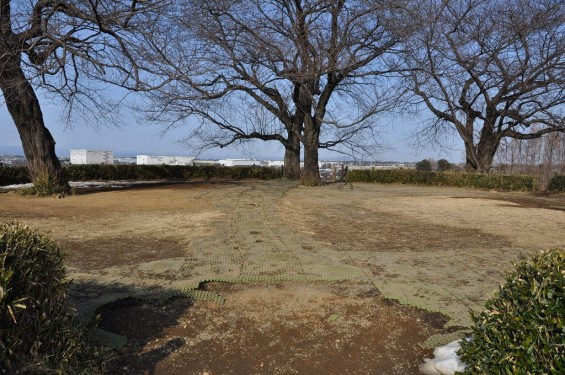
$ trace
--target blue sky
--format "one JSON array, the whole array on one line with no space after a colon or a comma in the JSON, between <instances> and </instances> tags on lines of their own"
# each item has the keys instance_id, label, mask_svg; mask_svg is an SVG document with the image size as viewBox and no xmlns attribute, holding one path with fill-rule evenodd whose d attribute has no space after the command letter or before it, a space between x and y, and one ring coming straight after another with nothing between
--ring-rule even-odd
<instances>
[{"instance_id":1,"label":"blue sky","mask_svg":"<svg viewBox=\"0 0 565 375\"><path fill-rule=\"evenodd\" d=\"M41 104L46 124L57 142L56 151L59 156L69 156L69 149L87 149L110 150L117 156L144 154L157 155L192 155L192 153L177 142L182 137L185 130L181 127L162 135L160 125L140 125L133 118L129 121L124 121L125 125L119 128L111 126L103 127L97 129L86 124L73 123L69 126L61 120L62 109L54 104L50 104L44 99ZM375 159L385 161L417 161L426 158L440 159L445 158L452 162L463 162L463 154L460 148L455 145L455 150L447 151L441 151L429 149L422 150L418 153L412 148L407 138L417 122L417 119L408 125L406 120L397 120L384 125L381 132L383 141L390 145L390 149L383 152ZM258 141L245 150L240 148L214 149L205 152L198 157L215 159L228 158L282 159L284 155L283 149L273 142L269 143ZM22 153L20 139L14 124L5 106L0 106L0 153ZM344 156L334 153L321 152L320 160L342 160Z\"/></svg>"}]
</instances>

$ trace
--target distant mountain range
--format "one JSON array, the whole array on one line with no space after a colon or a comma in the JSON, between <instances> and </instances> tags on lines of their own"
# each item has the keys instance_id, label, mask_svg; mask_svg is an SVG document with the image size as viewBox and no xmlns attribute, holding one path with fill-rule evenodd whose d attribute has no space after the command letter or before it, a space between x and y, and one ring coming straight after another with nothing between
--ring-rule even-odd
<instances>
[{"instance_id":1,"label":"distant mountain range","mask_svg":"<svg viewBox=\"0 0 565 375\"><path fill-rule=\"evenodd\" d=\"M0 155L4 154L11 155L23 155L23 150L21 146L0 146Z\"/></svg>"}]
</instances>

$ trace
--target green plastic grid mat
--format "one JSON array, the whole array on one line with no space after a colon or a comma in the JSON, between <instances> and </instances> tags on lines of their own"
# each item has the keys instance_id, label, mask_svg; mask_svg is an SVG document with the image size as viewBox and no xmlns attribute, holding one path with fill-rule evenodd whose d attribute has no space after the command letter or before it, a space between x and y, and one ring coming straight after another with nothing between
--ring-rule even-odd
<instances>
[{"instance_id":1,"label":"green plastic grid mat","mask_svg":"<svg viewBox=\"0 0 565 375\"><path fill-rule=\"evenodd\" d=\"M146 288L136 288L116 282L105 285L86 281L82 282L75 281L73 289L70 295L78 309L78 317L80 321L86 322L93 318L97 310L104 305L123 299L130 298L159 301L164 301L176 297L182 297L197 301L211 301L221 304L225 303L225 298L218 293L199 289L202 283L212 282L233 283L270 283L293 282L340 282L352 279L345 274L340 276L328 277L322 277L307 275L243 275L239 277L220 277L186 283L177 282L167 287L154 286Z\"/></svg>"}]
</instances>

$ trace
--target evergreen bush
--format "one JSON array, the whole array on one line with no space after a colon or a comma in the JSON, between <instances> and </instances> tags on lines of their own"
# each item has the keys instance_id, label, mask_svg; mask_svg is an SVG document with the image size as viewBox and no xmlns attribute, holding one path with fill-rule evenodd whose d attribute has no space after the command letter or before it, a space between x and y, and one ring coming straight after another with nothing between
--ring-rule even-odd
<instances>
[{"instance_id":1,"label":"evergreen bush","mask_svg":"<svg viewBox=\"0 0 565 375\"><path fill-rule=\"evenodd\" d=\"M565 175L554 175L550 180L548 186L548 191L555 192L561 192L565 191Z\"/></svg>"},{"instance_id":2,"label":"evergreen bush","mask_svg":"<svg viewBox=\"0 0 565 375\"><path fill-rule=\"evenodd\" d=\"M81 329L74 319L75 313L67 300L66 294L68 286L65 269L63 265L63 256L57 244L46 237L26 227L13 223L0 224L0 374L30 374L77 373L81 361L78 356L86 352Z\"/></svg>"},{"instance_id":3,"label":"evergreen bush","mask_svg":"<svg viewBox=\"0 0 565 375\"><path fill-rule=\"evenodd\" d=\"M459 352L463 361L467 366L464 374L565 374L565 256L562 251L543 252L529 260L525 260L515 265L517 270L507 276L497 295L486 303L486 310L473 316L472 341L462 341L462 348Z\"/></svg>"},{"instance_id":4,"label":"evergreen bush","mask_svg":"<svg viewBox=\"0 0 565 375\"><path fill-rule=\"evenodd\" d=\"M430 161L426 159L424 159L419 162L417 162L415 166L416 170L421 171L430 171L433 169L432 165Z\"/></svg>"},{"instance_id":5,"label":"evergreen bush","mask_svg":"<svg viewBox=\"0 0 565 375\"><path fill-rule=\"evenodd\" d=\"M31 182L31 178L30 178L28 169L25 167L16 167L0 166L0 186L3 186L17 184L22 184Z\"/></svg>"},{"instance_id":6,"label":"evergreen bush","mask_svg":"<svg viewBox=\"0 0 565 375\"><path fill-rule=\"evenodd\" d=\"M437 170L441 172L442 171L447 171L453 169L453 166L448 160L444 159L439 159L437 163Z\"/></svg>"},{"instance_id":7,"label":"evergreen bush","mask_svg":"<svg viewBox=\"0 0 565 375\"><path fill-rule=\"evenodd\" d=\"M209 165L195 166L151 165L133 165L120 164L116 165L69 165L64 168L66 174L69 180L76 181L103 180L101 181L116 180L179 180L202 179L230 179L234 180L251 179L276 179L282 177L282 170L278 168L273 168L257 166L245 167L226 167Z\"/></svg>"}]
</instances>

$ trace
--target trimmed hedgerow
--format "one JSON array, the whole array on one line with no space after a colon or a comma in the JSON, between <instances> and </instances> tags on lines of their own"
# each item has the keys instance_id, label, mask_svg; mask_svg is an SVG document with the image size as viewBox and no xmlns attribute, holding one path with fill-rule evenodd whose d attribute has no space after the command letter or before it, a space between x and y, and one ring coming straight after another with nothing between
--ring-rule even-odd
<instances>
[{"instance_id":1,"label":"trimmed hedgerow","mask_svg":"<svg viewBox=\"0 0 565 375\"><path fill-rule=\"evenodd\" d=\"M473 174L457 172L441 172L406 170L353 170L348 173L346 180L348 182L385 183L392 183L409 184L429 186L444 186L474 188L487 189L493 189L507 191L534 191L537 187L537 182L536 178L531 176L509 175L483 174Z\"/></svg>"},{"instance_id":2,"label":"trimmed hedgerow","mask_svg":"<svg viewBox=\"0 0 565 375\"><path fill-rule=\"evenodd\" d=\"M554 175L550 180L548 186L548 190L554 192L561 192L565 191L565 175Z\"/></svg>"},{"instance_id":3,"label":"trimmed hedgerow","mask_svg":"<svg viewBox=\"0 0 565 375\"><path fill-rule=\"evenodd\" d=\"M254 179L261 179L266 180L282 178L283 174L281 168L274 168L257 166L245 167L228 167L208 165L198 166L147 165L136 165L118 164L116 165L67 165L63 167L64 172L70 181L80 181L99 180L103 181L114 180L179 180L202 179L229 179L233 180ZM31 182L27 168L23 167L0 167L0 186L27 183Z\"/></svg>"},{"instance_id":4,"label":"trimmed hedgerow","mask_svg":"<svg viewBox=\"0 0 565 375\"><path fill-rule=\"evenodd\" d=\"M256 166L248 167L195 166L150 165L69 165L64 167L65 172L69 180L74 181L103 180L178 180L201 179L232 179L236 180L245 179L275 179L283 177L280 169Z\"/></svg>"},{"instance_id":5,"label":"trimmed hedgerow","mask_svg":"<svg viewBox=\"0 0 565 375\"><path fill-rule=\"evenodd\" d=\"M32 182L27 167L14 167L0 166L0 186L3 186L15 184L22 184Z\"/></svg>"},{"instance_id":6,"label":"trimmed hedgerow","mask_svg":"<svg viewBox=\"0 0 565 375\"><path fill-rule=\"evenodd\" d=\"M48 238L24 226L14 223L0 224L0 374L30 374L77 373L79 368L84 369L86 348L81 328L75 321L75 311L68 302L66 294L68 287L62 254L57 244Z\"/></svg>"},{"instance_id":7,"label":"trimmed hedgerow","mask_svg":"<svg viewBox=\"0 0 565 375\"><path fill-rule=\"evenodd\" d=\"M486 303L486 310L473 316L474 325L470 341L463 340L461 349L458 354L466 365L465 375L484 374L565 374L565 256L563 252L554 251L543 253L515 265L516 271L507 276L497 295Z\"/></svg>"}]
</instances>

